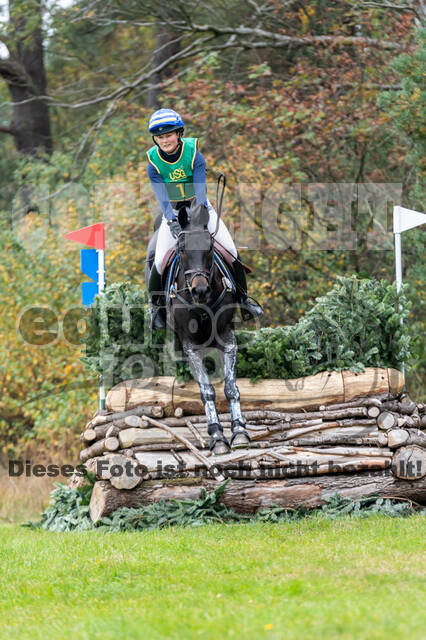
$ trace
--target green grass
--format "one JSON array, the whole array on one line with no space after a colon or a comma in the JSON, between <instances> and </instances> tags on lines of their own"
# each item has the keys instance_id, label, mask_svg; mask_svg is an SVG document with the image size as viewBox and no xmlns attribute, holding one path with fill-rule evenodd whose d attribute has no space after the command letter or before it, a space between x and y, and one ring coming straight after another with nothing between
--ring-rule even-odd
<instances>
[{"instance_id":1,"label":"green grass","mask_svg":"<svg viewBox=\"0 0 426 640\"><path fill-rule=\"evenodd\" d=\"M209 525L197 528L174 528L133 533L108 534L97 531L61 534L27 530L14 525L0 526L0 637L37 640L85 639L219 639L224 638L305 640L310 639L419 639L425 637L426 609L424 605L426 564L424 549L426 518L420 514L405 519L376 516L364 519L330 521L318 518L286 524Z\"/></svg>"}]
</instances>

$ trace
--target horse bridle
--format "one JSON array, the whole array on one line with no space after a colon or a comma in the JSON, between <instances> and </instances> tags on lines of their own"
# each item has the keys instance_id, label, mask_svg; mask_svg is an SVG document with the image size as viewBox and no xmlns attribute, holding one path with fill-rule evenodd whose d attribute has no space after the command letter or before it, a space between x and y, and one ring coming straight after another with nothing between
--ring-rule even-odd
<instances>
[{"instance_id":1,"label":"horse bridle","mask_svg":"<svg viewBox=\"0 0 426 640\"><path fill-rule=\"evenodd\" d=\"M176 298L187 307L194 308L200 307L205 310L202 313L202 317L207 317L206 305L200 305L195 302L192 295L192 282L197 275L204 276L211 287L216 263L214 257L214 247L212 234L210 234L211 242L211 250L213 250L213 258L210 270L190 269L184 271L181 259L181 252L178 246L178 254L179 268L181 268L184 275L185 287L179 291L175 289L171 296ZM217 298L213 303L208 305L211 313L216 310L222 302L227 293L232 292L232 285L228 279L224 277L222 279L223 289ZM179 292L188 291L191 297L191 301L186 300ZM191 274L191 277L188 283L188 275Z\"/></svg>"},{"instance_id":2,"label":"horse bridle","mask_svg":"<svg viewBox=\"0 0 426 640\"><path fill-rule=\"evenodd\" d=\"M179 240L183 234L190 234L199 233L198 229L197 231L181 231L178 237L177 251L179 268L180 268L183 274L185 283L185 287L182 291L188 290L192 297L192 284L194 279L198 276L205 278L209 286L211 286L214 272L214 256L212 256L212 263L210 270L204 269L183 269L182 253ZM213 237L210 233L210 252L213 252ZM203 230L203 233L209 233L208 230ZM187 278L191 275L190 279Z\"/></svg>"},{"instance_id":3,"label":"horse bridle","mask_svg":"<svg viewBox=\"0 0 426 640\"><path fill-rule=\"evenodd\" d=\"M226 185L226 178L224 174L220 174L217 181L216 199L217 205L217 221L216 228L213 234L209 233L208 229L187 231L181 231L178 236L177 243L178 266L182 271L184 276L185 288L179 291L187 291L191 294L192 304L186 300L176 291L174 295L187 306L197 306L192 296L192 284L195 277L200 276L206 279L209 286L212 285L215 264L214 255L214 239L218 231L221 214L224 193ZM210 234L210 251L212 254L212 262L210 270L190 269L185 270L183 267L182 254L179 241L183 234L189 234L200 233L200 231ZM214 309L218 306L229 289L225 284L223 290L211 308ZM219 198L219 188L222 183L222 190ZM187 277L191 274L189 281Z\"/></svg>"}]
</instances>

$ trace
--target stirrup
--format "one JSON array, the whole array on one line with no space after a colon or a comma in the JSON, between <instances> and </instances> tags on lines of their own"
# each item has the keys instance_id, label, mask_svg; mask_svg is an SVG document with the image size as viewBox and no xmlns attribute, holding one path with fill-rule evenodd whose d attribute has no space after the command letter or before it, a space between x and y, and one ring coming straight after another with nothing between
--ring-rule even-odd
<instances>
[{"instance_id":1,"label":"stirrup","mask_svg":"<svg viewBox=\"0 0 426 640\"><path fill-rule=\"evenodd\" d=\"M247 321L259 316L263 315L263 310L260 304L255 300L246 295L240 302L240 310L243 321Z\"/></svg>"}]
</instances>

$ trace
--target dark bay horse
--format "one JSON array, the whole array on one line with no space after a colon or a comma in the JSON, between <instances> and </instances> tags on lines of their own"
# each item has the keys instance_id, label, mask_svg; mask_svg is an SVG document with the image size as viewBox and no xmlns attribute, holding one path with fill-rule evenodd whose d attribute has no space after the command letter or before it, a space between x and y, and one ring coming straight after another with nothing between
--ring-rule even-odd
<instances>
[{"instance_id":1,"label":"dark bay horse","mask_svg":"<svg viewBox=\"0 0 426 640\"><path fill-rule=\"evenodd\" d=\"M199 383L201 398L205 408L211 450L214 455L227 454L231 448L241 448L248 447L250 443L240 405L240 396L236 381L237 345L233 328L233 321L236 309L235 297L231 284L220 271L214 256L213 236L207 229L209 214L207 208L202 204L197 205L194 201L189 210L181 209L179 213L179 220L182 230L177 240L177 259L178 269L174 287L167 306L167 322L179 339L188 362L192 376ZM204 362L205 349L212 347L217 348L221 358L225 380L224 391L230 407L232 436L230 444L223 432L215 405L215 390L210 381ZM149 243L146 274L147 283L155 252L156 233Z\"/></svg>"}]
</instances>

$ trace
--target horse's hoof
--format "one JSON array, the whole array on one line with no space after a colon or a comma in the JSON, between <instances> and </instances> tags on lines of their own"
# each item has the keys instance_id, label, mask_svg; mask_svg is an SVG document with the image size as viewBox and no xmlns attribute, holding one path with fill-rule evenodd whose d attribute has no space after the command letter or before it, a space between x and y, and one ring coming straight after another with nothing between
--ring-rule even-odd
<instances>
[{"instance_id":1,"label":"horse's hoof","mask_svg":"<svg viewBox=\"0 0 426 640\"><path fill-rule=\"evenodd\" d=\"M250 438L244 433L237 433L233 439L232 438L231 445L232 449L250 448Z\"/></svg>"},{"instance_id":2,"label":"horse's hoof","mask_svg":"<svg viewBox=\"0 0 426 640\"><path fill-rule=\"evenodd\" d=\"M218 441L215 445L212 450L212 455L216 456L220 455L224 455L230 452L230 448L228 444L222 441Z\"/></svg>"}]
</instances>

